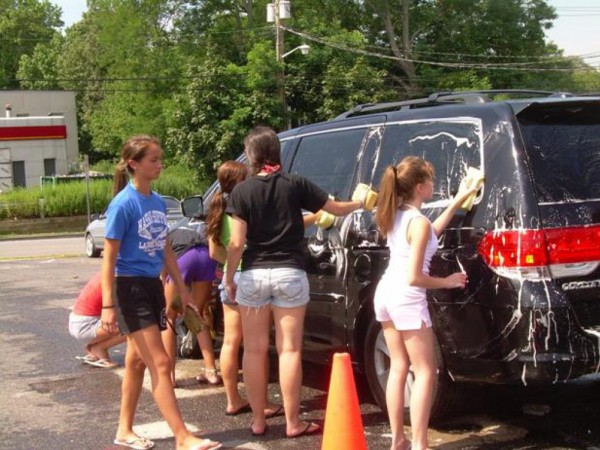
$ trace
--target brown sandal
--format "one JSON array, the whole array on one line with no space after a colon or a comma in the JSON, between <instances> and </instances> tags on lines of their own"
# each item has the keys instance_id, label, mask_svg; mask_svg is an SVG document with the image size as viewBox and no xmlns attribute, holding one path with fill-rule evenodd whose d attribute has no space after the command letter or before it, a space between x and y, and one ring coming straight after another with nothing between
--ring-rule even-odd
<instances>
[{"instance_id":1,"label":"brown sandal","mask_svg":"<svg viewBox=\"0 0 600 450\"><path fill-rule=\"evenodd\" d=\"M214 386L220 385L222 384L222 380L218 374L217 369L201 369L201 374L196 377L196 381L200 384L205 384L207 383Z\"/></svg>"}]
</instances>

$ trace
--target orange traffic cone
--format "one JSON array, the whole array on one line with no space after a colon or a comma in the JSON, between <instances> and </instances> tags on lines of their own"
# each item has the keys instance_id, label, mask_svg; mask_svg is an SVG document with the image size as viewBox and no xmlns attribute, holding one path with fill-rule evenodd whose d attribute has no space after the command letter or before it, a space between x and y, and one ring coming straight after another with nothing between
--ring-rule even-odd
<instances>
[{"instance_id":1,"label":"orange traffic cone","mask_svg":"<svg viewBox=\"0 0 600 450\"><path fill-rule=\"evenodd\" d=\"M349 353L336 353L334 357L327 404L323 436L322 450L367 450L367 447L359 404L350 357Z\"/></svg>"}]
</instances>

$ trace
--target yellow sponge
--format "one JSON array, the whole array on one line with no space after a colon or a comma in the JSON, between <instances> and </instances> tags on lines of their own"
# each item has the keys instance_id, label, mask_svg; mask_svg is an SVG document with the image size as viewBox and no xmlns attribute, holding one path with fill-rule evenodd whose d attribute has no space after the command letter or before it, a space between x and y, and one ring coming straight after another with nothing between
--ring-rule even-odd
<instances>
[{"instance_id":1,"label":"yellow sponge","mask_svg":"<svg viewBox=\"0 0 600 450\"><path fill-rule=\"evenodd\" d=\"M323 210L322 210L318 212L318 217L315 223L317 226L326 229L330 228L333 224L335 219L335 216Z\"/></svg>"},{"instance_id":2,"label":"yellow sponge","mask_svg":"<svg viewBox=\"0 0 600 450\"><path fill-rule=\"evenodd\" d=\"M191 307L187 307L184 315L183 320L187 328L194 334L198 334L206 328L206 324L203 318L199 318Z\"/></svg>"},{"instance_id":3,"label":"yellow sponge","mask_svg":"<svg viewBox=\"0 0 600 450\"><path fill-rule=\"evenodd\" d=\"M182 303L181 298L178 294L173 300L171 304L171 309L175 312L180 314L183 312L182 309Z\"/></svg>"},{"instance_id":4,"label":"yellow sponge","mask_svg":"<svg viewBox=\"0 0 600 450\"><path fill-rule=\"evenodd\" d=\"M470 196L465 199L461 205L461 208L467 211L471 210L479 188L483 185L484 181L484 177L482 172L478 169L473 167L468 167L466 175L461 181L459 188L459 192L464 190L475 189L475 190Z\"/></svg>"},{"instance_id":5,"label":"yellow sponge","mask_svg":"<svg viewBox=\"0 0 600 450\"><path fill-rule=\"evenodd\" d=\"M363 183L359 183L356 187L352 196L352 201L363 201L364 207L365 210L370 211L375 207L377 200L377 193L371 189L371 187Z\"/></svg>"}]
</instances>

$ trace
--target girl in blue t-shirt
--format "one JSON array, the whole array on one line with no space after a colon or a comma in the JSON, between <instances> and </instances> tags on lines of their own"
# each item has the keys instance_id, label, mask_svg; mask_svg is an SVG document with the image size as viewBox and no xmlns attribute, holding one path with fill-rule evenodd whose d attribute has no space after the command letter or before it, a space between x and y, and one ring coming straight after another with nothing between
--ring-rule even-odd
<instances>
[{"instance_id":1,"label":"girl in blue t-shirt","mask_svg":"<svg viewBox=\"0 0 600 450\"><path fill-rule=\"evenodd\" d=\"M163 286L159 277L163 264L179 290L183 304L196 309L180 275L175 257L167 239L166 206L160 196L151 190L151 182L159 177L162 167L162 150L158 139L148 136L137 136L126 141L121 151L121 158L116 168L114 183L115 196L108 207L102 273L102 292L103 296L101 320L103 329L110 333L118 330L127 335L127 347L119 424L114 443L138 449L148 449L154 446L153 442L134 433L133 421L146 367L150 370L153 395L160 410L174 434L178 449L210 450L220 448L221 443L196 437L187 430L180 413L171 378L169 358L162 343L160 331L166 328L165 302Z\"/></svg>"}]
</instances>

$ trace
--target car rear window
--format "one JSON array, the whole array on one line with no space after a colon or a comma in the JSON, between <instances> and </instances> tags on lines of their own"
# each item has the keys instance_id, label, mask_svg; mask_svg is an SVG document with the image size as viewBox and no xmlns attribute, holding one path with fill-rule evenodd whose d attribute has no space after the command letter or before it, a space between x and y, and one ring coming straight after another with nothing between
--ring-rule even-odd
<instances>
[{"instance_id":1,"label":"car rear window","mask_svg":"<svg viewBox=\"0 0 600 450\"><path fill-rule=\"evenodd\" d=\"M399 163L406 155L419 156L432 163L435 169L435 189L432 199L424 206L432 206L436 202L449 200L457 192L461 180L465 174L467 167L481 168L483 141L480 120L472 118L446 118L442 119L391 123L386 124L380 151L375 154L372 182L378 186L383 172L388 165Z\"/></svg>"},{"instance_id":2,"label":"car rear window","mask_svg":"<svg viewBox=\"0 0 600 450\"><path fill-rule=\"evenodd\" d=\"M532 105L517 116L520 125L528 159L538 197L539 203L553 203L571 201L600 200L600 102L583 102L576 104L554 104L548 105L540 104Z\"/></svg>"}]
</instances>

